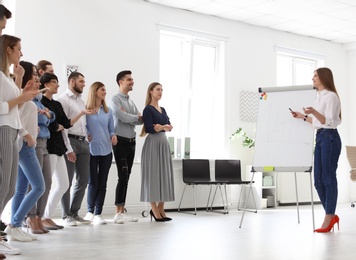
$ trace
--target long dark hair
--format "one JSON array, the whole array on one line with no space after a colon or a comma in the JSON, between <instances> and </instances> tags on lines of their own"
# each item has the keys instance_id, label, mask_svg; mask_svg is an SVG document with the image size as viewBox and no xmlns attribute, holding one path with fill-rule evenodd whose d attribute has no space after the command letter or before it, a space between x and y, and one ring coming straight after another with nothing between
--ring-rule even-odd
<instances>
[{"instance_id":1,"label":"long dark hair","mask_svg":"<svg viewBox=\"0 0 356 260\"><path fill-rule=\"evenodd\" d=\"M326 89L332 92L333 92L340 98L337 92L334 82L333 74L331 70L329 68L323 67L322 68L318 68L315 72L316 72L321 83L324 87ZM339 116L341 120L341 109Z\"/></svg>"},{"instance_id":2,"label":"long dark hair","mask_svg":"<svg viewBox=\"0 0 356 260\"><path fill-rule=\"evenodd\" d=\"M34 64L31 63L26 61L20 61L20 65L23 67L25 72L23 77L22 80L22 84L21 88L24 88L26 84L29 80L32 80L34 72L35 72L34 68Z\"/></svg>"}]
</instances>

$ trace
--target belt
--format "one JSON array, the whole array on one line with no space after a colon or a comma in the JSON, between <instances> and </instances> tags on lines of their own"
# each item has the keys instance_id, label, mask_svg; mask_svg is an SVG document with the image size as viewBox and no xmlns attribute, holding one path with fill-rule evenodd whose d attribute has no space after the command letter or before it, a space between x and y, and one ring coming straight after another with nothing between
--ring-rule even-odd
<instances>
[{"instance_id":1,"label":"belt","mask_svg":"<svg viewBox=\"0 0 356 260\"><path fill-rule=\"evenodd\" d=\"M337 129L327 128L319 128L321 129L317 129L317 133L319 133L323 131L337 131Z\"/></svg>"},{"instance_id":2,"label":"belt","mask_svg":"<svg viewBox=\"0 0 356 260\"><path fill-rule=\"evenodd\" d=\"M129 138L118 136L117 135L117 139L123 141L131 143L134 143L135 141L135 137L133 138Z\"/></svg>"},{"instance_id":3,"label":"belt","mask_svg":"<svg viewBox=\"0 0 356 260\"><path fill-rule=\"evenodd\" d=\"M72 134L68 134L68 138L69 137L76 139L80 141L84 141L85 140L85 136L74 135Z\"/></svg>"},{"instance_id":4,"label":"belt","mask_svg":"<svg viewBox=\"0 0 356 260\"><path fill-rule=\"evenodd\" d=\"M49 139L46 137L38 137L35 139L40 140L46 141Z\"/></svg>"}]
</instances>

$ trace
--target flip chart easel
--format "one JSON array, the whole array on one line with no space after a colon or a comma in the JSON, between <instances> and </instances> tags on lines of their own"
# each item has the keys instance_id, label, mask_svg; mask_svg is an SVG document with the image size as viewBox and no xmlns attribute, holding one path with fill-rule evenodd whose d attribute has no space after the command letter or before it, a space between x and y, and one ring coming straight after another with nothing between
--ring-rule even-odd
<instances>
[{"instance_id":1,"label":"flip chart easel","mask_svg":"<svg viewBox=\"0 0 356 260\"><path fill-rule=\"evenodd\" d=\"M263 88L259 88L260 97L257 122L254 152L251 181L250 185L252 185L255 172L274 172L278 173L289 172L294 172L295 178L296 197L298 220L298 224L300 221L297 182L297 172L309 172L310 178L313 230L315 230L312 176L312 163L314 144L314 129L309 123L293 118L290 110L295 111L302 111L303 107L313 106L316 98L316 92L312 85L303 85L301 86L294 86ZM244 208L240 224L241 228L246 209L246 202ZM248 201L250 194L250 190L247 195L246 201Z\"/></svg>"}]
</instances>

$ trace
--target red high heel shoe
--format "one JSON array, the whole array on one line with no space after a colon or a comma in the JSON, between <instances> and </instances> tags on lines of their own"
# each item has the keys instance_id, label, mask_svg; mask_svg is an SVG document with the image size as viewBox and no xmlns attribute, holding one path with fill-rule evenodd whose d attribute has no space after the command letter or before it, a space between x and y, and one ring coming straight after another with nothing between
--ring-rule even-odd
<instances>
[{"instance_id":1,"label":"red high heel shoe","mask_svg":"<svg viewBox=\"0 0 356 260\"><path fill-rule=\"evenodd\" d=\"M323 233L330 232L332 228L333 232L334 230L334 226L337 222L338 229L339 231L339 218L336 214L331 220L327 228L320 228L315 230L314 232Z\"/></svg>"}]
</instances>

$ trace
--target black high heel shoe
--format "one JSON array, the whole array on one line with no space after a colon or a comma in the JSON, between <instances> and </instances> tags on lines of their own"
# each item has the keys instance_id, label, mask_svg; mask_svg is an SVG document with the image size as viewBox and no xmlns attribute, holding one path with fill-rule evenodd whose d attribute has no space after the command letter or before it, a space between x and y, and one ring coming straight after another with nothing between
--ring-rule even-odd
<instances>
[{"instance_id":1,"label":"black high heel shoe","mask_svg":"<svg viewBox=\"0 0 356 260\"><path fill-rule=\"evenodd\" d=\"M163 217L161 214L162 219L164 219L164 221L171 221L173 219L168 217Z\"/></svg>"},{"instance_id":2,"label":"black high heel shoe","mask_svg":"<svg viewBox=\"0 0 356 260\"><path fill-rule=\"evenodd\" d=\"M163 222L166 221L162 218L156 218L153 212L151 211L153 210L150 210L151 220L152 222L152 216L156 222Z\"/></svg>"}]
</instances>

